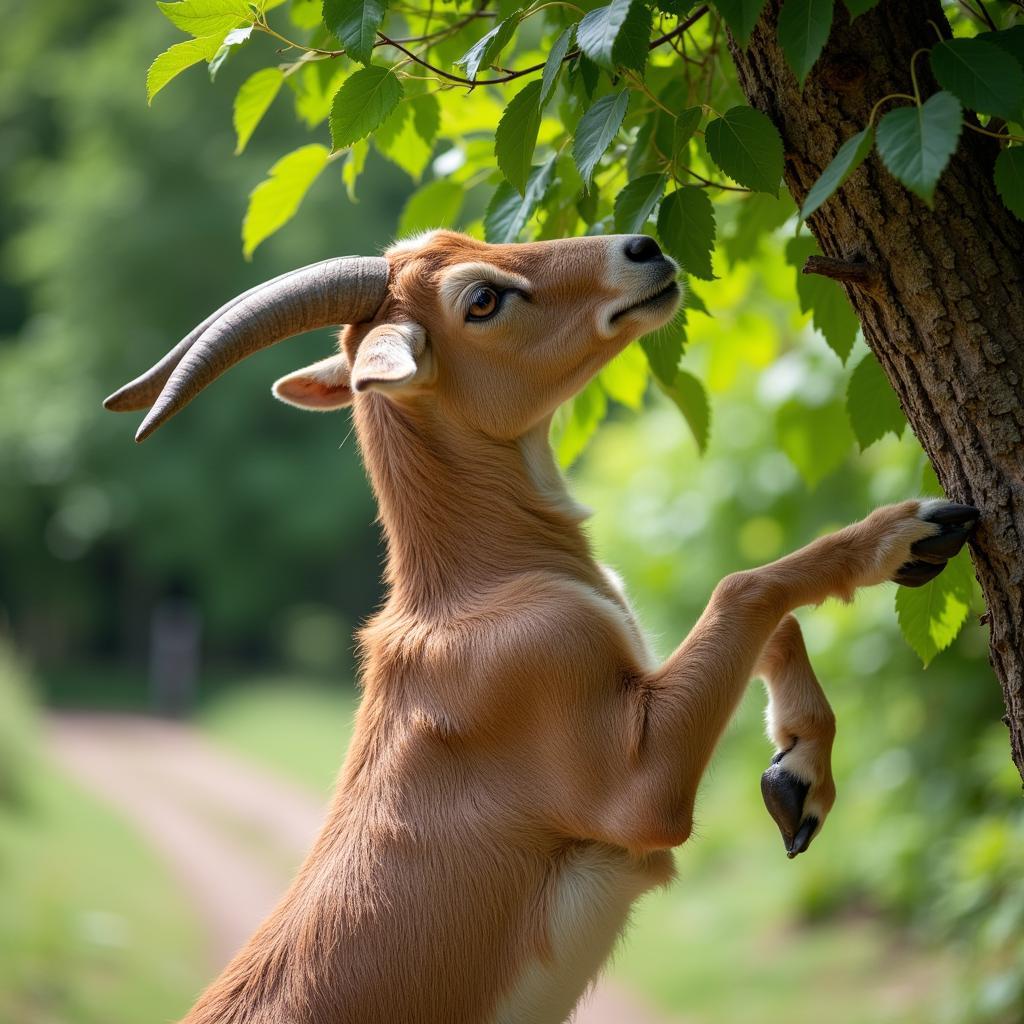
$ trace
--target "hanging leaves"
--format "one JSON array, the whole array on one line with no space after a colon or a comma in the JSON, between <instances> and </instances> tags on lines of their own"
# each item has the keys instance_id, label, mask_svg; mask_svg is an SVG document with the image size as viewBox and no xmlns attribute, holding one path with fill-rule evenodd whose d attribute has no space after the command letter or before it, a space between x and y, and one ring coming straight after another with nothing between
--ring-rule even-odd
<instances>
[{"instance_id":1,"label":"hanging leaves","mask_svg":"<svg viewBox=\"0 0 1024 1024\"><path fill-rule=\"evenodd\" d=\"M763 191L777 196L783 172L783 142L771 121L762 113L748 106L738 106L730 109L724 115L709 122L705 130L705 140L710 156L723 171L741 185L756 191Z\"/></svg>"},{"instance_id":2,"label":"hanging leaves","mask_svg":"<svg viewBox=\"0 0 1024 1024\"><path fill-rule=\"evenodd\" d=\"M821 52L830 34L833 11L833 0L785 0L778 19L778 41L801 87Z\"/></svg>"},{"instance_id":3,"label":"hanging leaves","mask_svg":"<svg viewBox=\"0 0 1024 1024\"><path fill-rule=\"evenodd\" d=\"M869 352L854 369L848 384L846 406L851 425L862 451L890 431L898 437L906 426L906 420L898 399L876 358Z\"/></svg>"},{"instance_id":4,"label":"hanging leaves","mask_svg":"<svg viewBox=\"0 0 1024 1024\"><path fill-rule=\"evenodd\" d=\"M805 220L842 186L852 173L863 161L871 150L874 140L873 128L869 127L850 138L840 148L836 155L810 190L800 211L801 218Z\"/></svg>"},{"instance_id":5,"label":"hanging leaves","mask_svg":"<svg viewBox=\"0 0 1024 1024\"><path fill-rule=\"evenodd\" d=\"M333 101L329 120L332 143L335 150L342 149L367 136L378 127L398 104L404 93L402 84L391 68L371 64L355 72L342 84Z\"/></svg>"},{"instance_id":6,"label":"hanging leaves","mask_svg":"<svg viewBox=\"0 0 1024 1024\"><path fill-rule=\"evenodd\" d=\"M629 91L625 89L601 98L588 109L577 126L573 147L573 157L584 183L589 184L595 167L620 128L629 103Z\"/></svg>"}]
</instances>

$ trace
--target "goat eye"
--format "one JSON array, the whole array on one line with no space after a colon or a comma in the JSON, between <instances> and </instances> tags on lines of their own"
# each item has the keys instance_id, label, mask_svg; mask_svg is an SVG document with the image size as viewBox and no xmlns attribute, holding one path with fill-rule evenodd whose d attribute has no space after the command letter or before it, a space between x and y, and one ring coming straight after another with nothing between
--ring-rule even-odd
<instances>
[{"instance_id":1,"label":"goat eye","mask_svg":"<svg viewBox=\"0 0 1024 1024\"><path fill-rule=\"evenodd\" d=\"M473 292L468 309L467 320L484 320L494 315L500 304L500 296L495 289L488 287L480 287Z\"/></svg>"}]
</instances>

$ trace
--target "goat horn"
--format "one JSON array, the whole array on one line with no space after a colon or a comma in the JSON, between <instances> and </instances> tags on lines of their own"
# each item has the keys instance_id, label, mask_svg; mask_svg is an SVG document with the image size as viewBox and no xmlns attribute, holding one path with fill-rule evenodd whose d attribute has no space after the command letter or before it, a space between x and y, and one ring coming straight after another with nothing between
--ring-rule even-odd
<instances>
[{"instance_id":1,"label":"goat horn","mask_svg":"<svg viewBox=\"0 0 1024 1024\"><path fill-rule=\"evenodd\" d=\"M223 305L184 337L153 367L106 398L102 404L108 411L125 412L147 409L154 403L174 369L197 340L225 313L240 302L267 286L275 284L306 268L301 268L282 274L268 282L252 287Z\"/></svg>"},{"instance_id":2,"label":"goat horn","mask_svg":"<svg viewBox=\"0 0 1024 1024\"><path fill-rule=\"evenodd\" d=\"M322 327L371 320L387 292L388 262L382 257L343 257L324 261L281 276L251 290L224 306L186 337L151 370L107 399L107 408L138 408L134 403L163 385L135 437L139 443L186 405L211 382L242 359L256 351L293 336Z\"/></svg>"}]
</instances>

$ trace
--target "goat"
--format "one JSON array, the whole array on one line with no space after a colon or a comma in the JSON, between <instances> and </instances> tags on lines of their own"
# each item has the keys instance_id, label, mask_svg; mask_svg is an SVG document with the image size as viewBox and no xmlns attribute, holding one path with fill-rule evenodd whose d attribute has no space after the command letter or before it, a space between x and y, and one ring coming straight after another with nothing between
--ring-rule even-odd
<instances>
[{"instance_id":1,"label":"goat","mask_svg":"<svg viewBox=\"0 0 1024 1024\"><path fill-rule=\"evenodd\" d=\"M106 400L116 410L151 408L136 437L142 440L228 367L257 349L314 327L345 323L336 354L276 381L273 394L296 407L323 411L350 406L387 542L387 601L360 633L362 698L354 735L323 831L284 899L185 1018L188 1024L548 1024L566 1019L607 958L637 897L674 877L671 850L686 841L701 775L751 675L763 674L769 693L768 731L777 751L761 785L790 857L806 851L833 805L833 714L809 663L793 609L890 580L917 585L933 577L963 544L978 515L974 508L941 501L905 500L770 564L722 579L695 628L664 664L654 658L615 574L596 563L547 441L552 413L633 339L667 322L679 302L676 265L646 236L607 236L496 246L443 230L394 245L383 257L334 259L282 276L221 307L150 371Z\"/></svg>"}]
</instances>

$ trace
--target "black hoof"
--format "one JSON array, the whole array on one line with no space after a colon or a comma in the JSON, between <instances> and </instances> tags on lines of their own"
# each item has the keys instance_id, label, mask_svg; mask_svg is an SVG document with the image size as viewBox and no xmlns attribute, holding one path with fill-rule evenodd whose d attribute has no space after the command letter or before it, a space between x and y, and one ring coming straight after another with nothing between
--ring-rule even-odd
<instances>
[{"instance_id":1,"label":"black hoof","mask_svg":"<svg viewBox=\"0 0 1024 1024\"><path fill-rule=\"evenodd\" d=\"M787 856L791 859L806 851L818 826L818 818L809 815L802 823L791 844L787 849Z\"/></svg>"},{"instance_id":2,"label":"black hoof","mask_svg":"<svg viewBox=\"0 0 1024 1024\"><path fill-rule=\"evenodd\" d=\"M927 510L921 517L923 521L934 523L940 527L940 533L916 542L910 547L915 559L903 564L892 579L895 583L910 587L919 587L929 582L941 573L948 559L954 557L961 549L976 525L979 517L979 511L972 506L949 502L937 504Z\"/></svg>"},{"instance_id":3,"label":"black hoof","mask_svg":"<svg viewBox=\"0 0 1024 1024\"><path fill-rule=\"evenodd\" d=\"M801 830L804 803L809 789L809 784L801 780L780 766L779 760L785 751L774 757L771 765L761 776L761 790L765 806L780 830L787 852L791 850Z\"/></svg>"}]
</instances>

